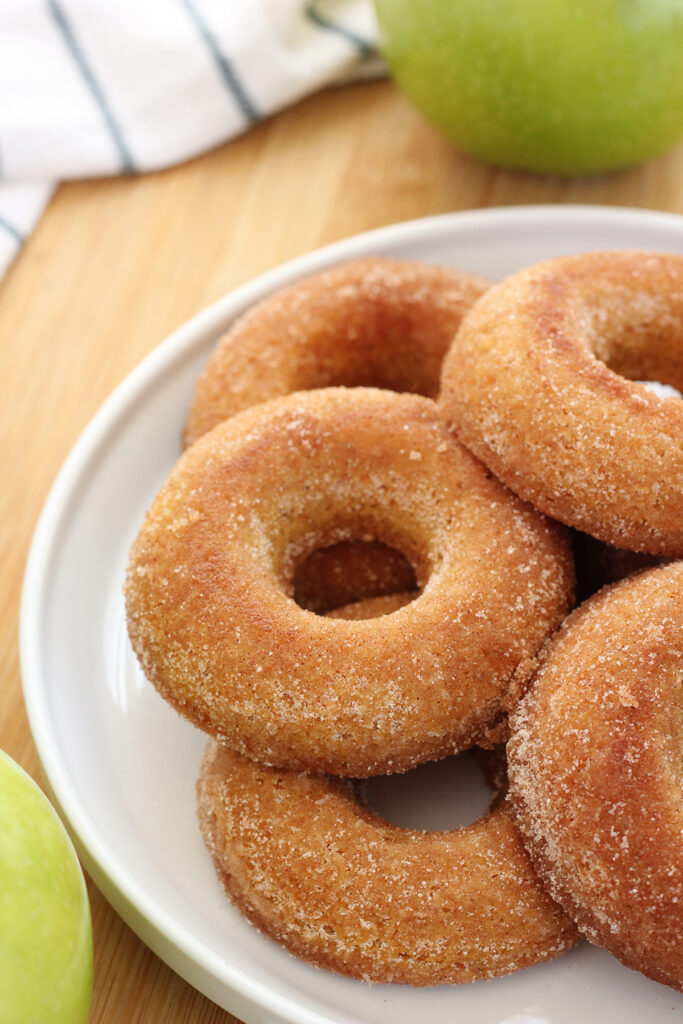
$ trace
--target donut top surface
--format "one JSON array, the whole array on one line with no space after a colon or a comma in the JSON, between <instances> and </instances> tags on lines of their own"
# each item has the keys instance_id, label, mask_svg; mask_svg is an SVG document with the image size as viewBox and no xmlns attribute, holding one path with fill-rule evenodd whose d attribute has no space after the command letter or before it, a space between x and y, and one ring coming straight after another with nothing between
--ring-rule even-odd
<instances>
[{"instance_id":1,"label":"donut top surface","mask_svg":"<svg viewBox=\"0 0 683 1024\"><path fill-rule=\"evenodd\" d=\"M466 317L444 363L440 401L444 414L464 443L512 489L547 514L619 547L677 556L683 555L683 401L678 397L660 397L638 380L657 380L683 391L683 255L616 251L562 257L529 267L490 289Z\"/></svg>"}]
</instances>

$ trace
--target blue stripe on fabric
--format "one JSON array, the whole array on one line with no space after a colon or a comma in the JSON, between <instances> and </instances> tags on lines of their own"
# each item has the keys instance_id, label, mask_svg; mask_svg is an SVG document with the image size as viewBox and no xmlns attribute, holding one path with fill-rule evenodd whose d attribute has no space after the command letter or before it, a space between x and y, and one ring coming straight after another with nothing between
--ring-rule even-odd
<instances>
[{"instance_id":1,"label":"blue stripe on fabric","mask_svg":"<svg viewBox=\"0 0 683 1024\"><path fill-rule=\"evenodd\" d=\"M23 235L12 223L7 220L4 216L0 215L0 227L4 229L8 233L21 245L25 240Z\"/></svg>"},{"instance_id":2,"label":"blue stripe on fabric","mask_svg":"<svg viewBox=\"0 0 683 1024\"><path fill-rule=\"evenodd\" d=\"M100 112L118 151L122 173L128 174L136 172L136 167L120 128L114 116L104 93L88 62L62 7L56 0L47 0L47 5L54 20L62 35L64 42L91 94Z\"/></svg>"},{"instance_id":3,"label":"blue stripe on fabric","mask_svg":"<svg viewBox=\"0 0 683 1024\"><path fill-rule=\"evenodd\" d=\"M365 57L376 54L376 47L370 42L344 26L325 17L318 11L319 0L309 0L304 9L306 15L311 22L320 27L337 34L351 44L361 56Z\"/></svg>"},{"instance_id":4,"label":"blue stripe on fabric","mask_svg":"<svg viewBox=\"0 0 683 1024\"><path fill-rule=\"evenodd\" d=\"M217 38L200 12L191 0L178 0L187 11L212 58L228 91L231 95L245 119L251 125L256 124L260 119L259 113L245 89L226 55L221 48Z\"/></svg>"}]
</instances>

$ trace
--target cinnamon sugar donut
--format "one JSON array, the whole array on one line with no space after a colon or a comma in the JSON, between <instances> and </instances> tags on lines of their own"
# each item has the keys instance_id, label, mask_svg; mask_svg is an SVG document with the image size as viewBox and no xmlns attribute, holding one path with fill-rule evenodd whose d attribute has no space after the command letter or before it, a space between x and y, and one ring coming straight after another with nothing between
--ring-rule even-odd
<instances>
[{"instance_id":1,"label":"cinnamon sugar donut","mask_svg":"<svg viewBox=\"0 0 683 1024\"><path fill-rule=\"evenodd\" d=\"M514 491L544 512L616 546L656 554L683 556L683 401L678 397L661 397L637 380L657 380L683 391L683 255L616 251L567 256L541 263L515 274L483 296L465 320L443 365L441 409L461 440Z\"/></svg>"},{"instance_id":2,"label":"cinnamon sugar donut","mask_svg":"<svg viewBox=\"0 0 683 1024\"><path fill-rule=\"evenodd\" d=\"M512 720L513 734L508 747L511 796L519 824L535 864L550 890L592 942L605 947L625 964L675 988L683 990L683 708L683 563L675 562L642 573L603 590L573 613L552 642L545 662Z\"/></svg>"},{"instance_id":3,"label":"cinnamon sugar donut","mask_svg":"<svg viewBox=\"0 0 683 1024\"><path fill-rule=\"evenodd\" d=\"M535 875L508 807L499 799L483 817L468 826L444 832L424 832L388 824L364 804L356 787L348 781L263 767L210 741L203 756L197 790L201 831L220 880L231 900L258 928L302 958L333 971L374 982L396 982L424 986L496 977L556 956L569 947L576 938L575 927L547 895Z\"/></svg>"},{"instance_id":4,"label":"cinnamon sugar donut","mask_svg":"<svg viewBox=\"0 0 683 1024\"><path fill-rule=\"evenodd\" d=\"M296 391L333 386L371 386L437 397L442 359L466 311L488 286L487 281L458 271L422 263L375 258L353 260L301 280L268 297L238 320L218 345L197 384L185 428L185 441L188 445L219 422L252 405Z\"/></svg>"},{"instance_id":5,"label":"cinnamon sugar donut","mask_svg":"<svg viewBox=\"0 0 683 1024\"><path fill-rule=\"evenodd\" d=\"M573 566L565 532L516 499L448 434L434 402L419 396L362 388L302 392L249 410L223 423L186 450L151 507L131 552L126 585L128 632L146 675L172 705L199 727L260 762L354 777L396 771L466 748L513 705L533 669L539 647L564 616L572 600ZM350 538L377 539L403 552L415 568L421 596L393 614L371 620L347 621L324 618L301 609L289 596L295 565L315 549Z\"/></svg>"}]
</instances>

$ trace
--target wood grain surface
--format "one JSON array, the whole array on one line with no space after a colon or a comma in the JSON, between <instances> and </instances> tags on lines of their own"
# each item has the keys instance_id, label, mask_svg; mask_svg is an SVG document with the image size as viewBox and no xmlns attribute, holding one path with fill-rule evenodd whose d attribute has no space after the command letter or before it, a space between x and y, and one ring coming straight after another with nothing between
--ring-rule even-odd
<instances>
[{"instance_id":1,"label":"wood grain surface","mask_svg":"<svg viewBox=\"0 0 683 1024\"><path fill-rule=\"evenodd\" d=\"M177 326L211 301L254 275L322 244L387 223L448 211L524 203L582 203L633 206L683 213L683 146L637 170L575 181L497 171L461 156L425 124L387 82L373 82L320 93L221 148L180 167L143 177L66 184L60 187L38 227L0 287L0 329L4 398L0 406L0 426L4 455L0 541L2 584L0 591L0 746L44 784L22 701L17 638L21 582L30 537L46 493L65 455L99 405L135 364ZM148 950L90 885L95 941L95 986L91 1019L94 1024L224 1024L235 1019L195 992Z\"/></svg>"}]
</instances>

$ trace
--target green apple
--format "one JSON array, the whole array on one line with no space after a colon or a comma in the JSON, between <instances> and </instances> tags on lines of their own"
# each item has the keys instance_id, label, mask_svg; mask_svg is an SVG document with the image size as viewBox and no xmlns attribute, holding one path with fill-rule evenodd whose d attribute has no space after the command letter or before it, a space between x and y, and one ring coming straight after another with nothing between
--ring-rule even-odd
<instances>
[{"instance_id":1,"label":"green apple","mask_svg":"<svg viewBox=\"0 0 683 1024\"><path fill-rule=\"evenodd\" d=\"M73 846L57 814L39 788L13 760L0 750L0 1023L5 1024L84 1024L88 1019L92 987L92 934L89 904L83 875Z\"/></svg>"},{"instance_id":2,"label":"green apple","mask_svg":"<svg viewBox=\"0 0 683 1024\"><path fill-rule=\"evenodd\" d=\"M420 111L462 150L488 162L512 168L564 174L581 174L618 169L641 162L671 146L683 133L683 0L375 0L382 52L397 83Z\"/></svg>"}]
</instances>

